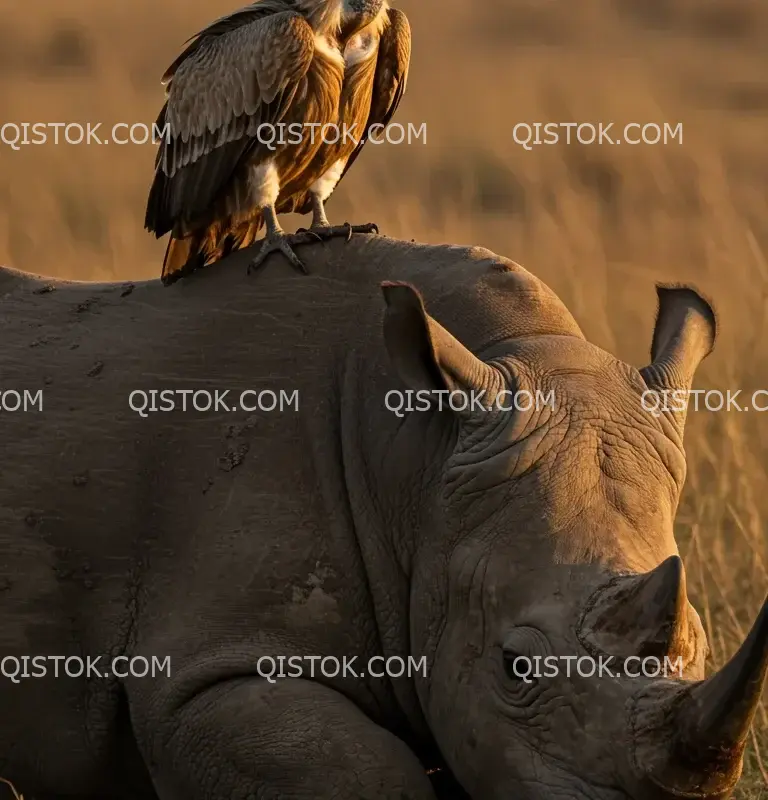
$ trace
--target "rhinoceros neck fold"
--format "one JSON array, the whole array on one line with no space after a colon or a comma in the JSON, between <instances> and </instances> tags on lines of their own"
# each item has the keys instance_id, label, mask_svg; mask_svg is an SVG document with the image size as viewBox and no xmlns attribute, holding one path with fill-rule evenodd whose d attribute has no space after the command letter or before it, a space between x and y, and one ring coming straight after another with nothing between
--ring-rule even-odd
<instances>
[{"instance_id":1,"label":"rhinoceros neck fold","mask_svg":"<svg viewBox=\"0 0 768 800\"><path fill-rule=\"evenodd\" d=\"M435 520L442 467L453 449L457 428L444 413L426 411L401 414L387 408L383 399L388 391L401 391L382 362L360 361L353 355L347 359L342 380L339 431L347 507L366 575L378 631L380 652L385 656L420 659L425 655L423 644L414 637L414 630L439 625L440 609L432 609L434 619L424 620L424 606L411 604L424 550L434 548ZM406 713L412 729L429 737L413 681L394 681L393 687L399 707Z\"/></svg>"}]
</instances>

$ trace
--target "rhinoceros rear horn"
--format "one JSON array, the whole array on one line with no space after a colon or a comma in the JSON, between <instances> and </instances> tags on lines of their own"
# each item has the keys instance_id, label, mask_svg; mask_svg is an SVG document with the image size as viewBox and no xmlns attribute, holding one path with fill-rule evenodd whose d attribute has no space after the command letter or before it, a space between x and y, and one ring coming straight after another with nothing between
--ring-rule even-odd
<instances>
[{"instance_id":1,"label":"rhinoceros rear horn","mask_svg":"<svg viewBox=\"0 0 768 800\"><path fill-rule=\"evenodd\" d=\"M658 310L651 348L651 364L639 370L649 389L661 395L660 409L669 407L678 412L670 417L676 420L678 427L681 431L685 421L685 410L678 411L684 404L680 401L691 387L696 370L701 362L713 349L717 333L717 323L713 308L697 291L690 287L657 285ZM678 392L674 402L667 402L665 393Z\"/></svg>"},{"instance_id":2,"label":"rhinoceros rear horn","mask_svg":"<svg viewBox=\"0 0 768 800\"><path fill-rule=\"evenodd\" d=\"M447 390L451 391L490 390L501 381L498 372L478 358L426 312L422 298L414 287L406 283L384 282L381 286L387 306L384 321L384 334L385 344L391 361L402 380L410 389L432 391Z\"/></svg>"},{"instance_id":3,"label":"rhinoceros rear horn","mask_svg":"<svg viewBox=\"0 0 768 800\"><path fill-rule=\"evenodd\" d=\"M721 670L707 679L657 698L647 696L636 711L636 761L655 785L683 796L706 798L726 798L740 776L743 755L750 726L757 710L768 673L768 597L755 624L739 650Z\"/></svg>"},{"instance_id":4,"label":"rhinoceros rear horn","mask_svg":"<svg viewBox=\"0 0 768 800\"><path fill-rule=\"evenodd\" d=\"M667 559L650 572L634 576L620 577L598 594L583 616L579 634L586 647L620 658L680 656L687 665L696 654L696 634L690 618L683 564L679 556L675 555Z\"/></svg>"}]
</instances>

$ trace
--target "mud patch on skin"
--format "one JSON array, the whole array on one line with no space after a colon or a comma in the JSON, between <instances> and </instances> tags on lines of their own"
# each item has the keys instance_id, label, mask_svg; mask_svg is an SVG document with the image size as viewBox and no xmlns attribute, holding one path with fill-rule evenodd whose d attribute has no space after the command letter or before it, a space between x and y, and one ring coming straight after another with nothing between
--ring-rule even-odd
<instances>
[{"instance_id":1,"label":"mud patch on skin","mask_svg":"<svg viewBox=\"0 0 768 800\"><path fill-rule=\"evenodd\" d=\"M302 624L309 623L327 622L336 623L341 622L341 616L338 611L338 604L335 598L323 589L324 582L337 576L332 567L322 566L318 562L313 572L309 574L303 586L290 586L290 599L291 605L286 608L286 616L291 620Z\"/></svg>"},{"instance_id":2,"label":"mud patch on skin","mask_svg":"<svg viewBox=\"0 0 768 800\"><path fill-rule=\"evenodd\" d=\"M134 291L135 285L131 283L127 283L123 288L120 294L120 297L125 297L129 295Z\"/></svg>"},{"instance_id":3,"label":"mud patch on skin","mask_svg":"<svg viewBox=\"0 0 768 800\"><path fill-rule=\"evenodd\" d=\"M224 455L218 459L218 467L223 471L228 472L243 463L245 457L249 450L249 445L245 441L233 447L228 449Z\"/></svg>"},{"instance_id":4,"label":"mud patch on skin","mask_svg":"<svg viewBox=\"0 0 768 800\"><path fill-rule=\"evenodd\" d=\"M101 297L91 297L80 303L75 307L75 312L79 314L91 310L93 307L98 305L101 301Z\"/></svg>"},{"instance_id":5,"label":"mud patch on skin","mask_svg":"<svg viewBox=\"0 0 768 800\"><path fill-rule=\"evenodd\" d=\"M48 284L44 286L33 290L33 294L37 295L41 295L49 293L54 292L56 288L54 284Z\"/></svg>"},{"instance_id":6,"label":"mud patch on skin","mask_svg":"<svg viewBox=\"0 0 768 800\"><path fill-rule=\"evenodd\" d=\"M104 362L98 360L86 373L88 377L94 377L100 374L104 367Z\"/></svg>"},{"instance_id":7,"label":"mud patch on skin","mask_svg":"<svg viewBox=\"0 0 768 800\"><path fill-rule=\"evenodd\" d=\"M36 527L41 521L44 513L40 511L30 510L26 515L24 519L25 522L28 527Z\"/></svg>"},{"instance_id":8,"label":"mud patch on skin","mask_svg":"<svg viewBox=\"0 0 768 800\"><path fill-rule=\"evenodd\" d=\"M223 471L228 472L243 463L244 459L250 448L250 443L247 441L235 441L228 446L224 455L218 459L218 467ZM224 430L224 436L225 440L235 440L239 439L252 430L256 424L256 416L250 416L242 423L228 424ZM209 488L213 481L209 479ZM204 494L207 490L208 489L204 489Z\"/></svg>"},{"instance_id":9,"label":"mud patch on skin","mask_svg":"<svg viewBox=\"0 0 768 800\"><path fill-rule=\"evenodd\" d=\"M29 347L36 347L48 344L61 340L61 335L49 335L43 336L37 339L30 343Z\"/></svg>"},{"instance_id":10,"label":"mud patch on skin","mask_svg":"<svg viewBox=\"0 0 768 800\"><path fill-rule=\"evenodd\" d=\"M225 432L225 438L230 439L239 437L251 431L256 427L257 421L257 416L250 416L242 423L238 423L227 425Z\"/></svg>"},{"instance_id":11,"label":"mud patch on skin","mask_svg":"<svg viewBox=\"0 0 768 800\"><path fill-rule=\"evenodd\" d=\"M292 591L292 604L286 608L285 613L289 621L303 625L314 625L318 623L340 623L342 618L338 611L338 604L335 598L325 592L318 586L308 591L306 588L293 586Z\"/></svg>"},{"instance_id":12,"label":"mud patch on skin","mask_svg":"<svg viewBox=\"0 0 768 800\"><path fill-rule=\"evenodd\" d=\"M57 555L60 563L54 566L54 573L56 578L59 582L74 583L87 590L95 589L96 583L91 572L91 566L89 562L85 561L79 564L73 563L74 557L70 550L64 548L57 548Z\"/></svg>"},{"instance_id":13,"label":"mud patch on skin","mask_svg":"<svg viewBox=\"0 0 768 800\"><path fill-rule=\"evenodd\" d=\"M318 561L314 572L310 574L306 582L310 587L321 587L325 581L336 576L335 570L328 566L321 566Z\"/></svg>"}]
</instances>

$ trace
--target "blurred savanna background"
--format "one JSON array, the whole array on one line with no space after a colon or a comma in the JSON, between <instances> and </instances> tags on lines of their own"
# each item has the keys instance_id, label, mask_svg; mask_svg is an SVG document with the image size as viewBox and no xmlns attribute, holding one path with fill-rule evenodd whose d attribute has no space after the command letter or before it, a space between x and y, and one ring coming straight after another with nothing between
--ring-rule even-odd
<instances>
[{"instance_id":1,"label":"blurred savanna background","mask_svg":"<svg viewBox=\"0 0 768 800\"><path fill-rule=\"evenodd\" d=\"M740 391L739 404L748 407L753 390L768 389L768 2L754 0L400 0L413 25L414 49L409 87L396 121L427 126L427 143L369 145L327 206L332 221L377 222L383 234L435 243L480 244L516 260L547 282L569 305L588 338L640 367L648 357L655 304L654 282L692 281L715 301L720 320L719 346L698 373L696 387ZM237 7L237 0L105 2L101 0L5 0L0 17L0 122L101 122L102 139L116 122L152 124L163 102L160 76L186 40L208 21ZM74 279L138 279L158 276L165 245L143 231L144 206L155 154L153 145L48 145L14 149L0 143L0 262L30 271ZM690 472L678 519L678 539L686 564L690 594L704 621L711 645L711 669L723 663L741 642L768 589L768 412L691 411L686 436ZM614 140L628 122L682 125L682 138L664 144L542 145L527 151L512 140L517 122L613 122ZM737 799L768 798L768 713L764 703L756 722Z\"/></svg>"}]
</instances>

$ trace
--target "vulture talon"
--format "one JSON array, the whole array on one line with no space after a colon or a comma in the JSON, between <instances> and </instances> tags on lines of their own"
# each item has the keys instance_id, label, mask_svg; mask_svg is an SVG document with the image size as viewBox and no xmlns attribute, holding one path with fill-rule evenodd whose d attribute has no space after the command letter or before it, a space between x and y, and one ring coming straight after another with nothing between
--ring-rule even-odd
<instances>
[{"instance_id":1,"label":"vulture talon","mask_svg":"<svg viewBox=\"0 0 768 800\"><path fill-rule=\"evenodd\" d=\"M305 238L309 232L305 232L289 235L280 230L269 232L264 239L260 251L248 264L247 273L249 275L263 268L269 256L275 252L281 252L292 265L300 272L305 275L309 274L307 268L294 252L292 246L308 243L311 239Z\"/></svg>"},{"instance_id":2,"label":"vulture talon","mask_svg":"<svg viewBox=\"0 0 768 800\"><path fill-rule=\"evenodd\" d=\"M301 228L297 229L296 234L305 234L311 236L315 240L319 242L323 241L323 237L319 234L317 229L311 227L310 229L305 228Z\"/></svg>"},{"instance_id":3,"label":"vulture talon","mask_svg":"<svg viewBox=\"0 0 768 800\"><path fill-rule=\"evenodd\" d=\"M339 226L324 225L314 225L307 229L299 229L296 234L310 235L319 241L327 241L333 238L344 237L348 243L351 239L353 234L357 233L362 234L380 233L378 227L375 223L370 223L362 225L353 225L347 222Z\"/></svg>"}]
</instances>

